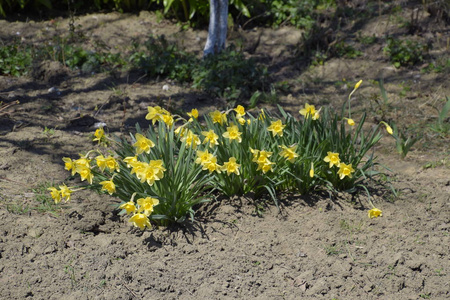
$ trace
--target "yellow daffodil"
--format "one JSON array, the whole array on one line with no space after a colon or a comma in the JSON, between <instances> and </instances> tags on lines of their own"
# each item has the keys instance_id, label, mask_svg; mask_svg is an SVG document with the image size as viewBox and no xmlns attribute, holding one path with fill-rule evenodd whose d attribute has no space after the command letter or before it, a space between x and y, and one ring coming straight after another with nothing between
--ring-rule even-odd
<instances>
[{"instance_id":1,"label":"yellow daffodil","mask_svg":"<svg viewBox=\"0 0 450 300\"><path fill-rule=\"evenodd\" d=\"M210 161L214 156L214 155L207 150L203 151L198 150L196 153L197 155L197 159L196 157L195 163L203 165Z\"/></svg>"},{"instance_id":2,"label":"yellow daffodil","mask_svg":"<svg viewBox=\"0 0 450 300\"><path fill-rule=\"evenodd\" d=\"M265 174L266 173L273 170L272 167L272 166L276 164L272 162L267 159L263 160L265 161L258 162L258 166L257 171L260 170Z\"/></svg>"},{"instance_id":3,"label":"yellow daffodil","mask_svg":"<svg viewBox=\"0 0 450 300\"><path fill-rule=\"evenodd\" d=\"M164 114L160 115L160 120L161 120L169 127L173 126L174 120L173 116L169 113L166 114Z\"/></svg>"},{"instance_id":4,"label":"yellow daffodil","mask_svg":"<svg viewBox=\"0 0 450 300\"><path fill-rule=\"evenodd\" d=\"M107 165L106 162L106 158L102 155L100 155L96 157L96 161L97 165L100 169L103 173Z\"/></svg>"},{"instance_id":5,"label":"yellow daffodil","mask_svg":"<svg viewBox=\"0 0 450 300\"><path fill-rule=\"evenodd\" d=\"M211 173L215 171L218 173L221 173L221 169L222 169L220 165L218 164L217 163L217 159L214 155L211 159L203 164L203 170L207 170Z\"/></svg>"},{"instance_id":6,"label":"yellow daffodil","mask_svg":"<svg viewBox=\"0 0 450 300\"><path fill-rule=\"evenodd\" d=\"M355 170L352 168L352 164L347 165L347 164L341 162L339 165L339 167L338 174L341 180L344 179L345 176L347 176L350 178L352 178L352 174Z\"/></svg>"},{"instance_id":7,"label":"yellow daffodil","mask_svg":"<svg viewBox=\"0 0 450 300\"><path fill-rule=\"evenodd\" d=\"M63 157L63 159L62 159L65 164L65 169L69 171L71 170L72 174L72 176L75 175L76 171L75 169L75 165L71 158Z\"/></svg>"},{"instance_id":8,"label":"yellow daffodil","mask_svg":"<svg viewBox=\"0 0 450 300\"><path fill-rule=\"evenodd\" d=\"M187 113L187 115L191 118L187 121L189 122L193 122L194 119L198 119L199 114L197 109L193 108L195 109L190 110L192 111Z\"/></svg>"},{"instance_id":9,"label":"yellow daffodil","mask_svg":"<svg viewBox=\"0 0 450 300\"><path fill-rule=\"evenodd\" d=\"M371 218L375 218L380 217L382 216L382 212L381 210L377 208L374 208L368 211L368 217Z\"/></svg>"},{"instance_id":10,"label":"yellow daffodil","mask_svg":"<svg viewBox=\"0 0 450 300\"><path fill-rule=\"evenodd\" d=\"M136 138L136 142L132 145L136 148L136 153L139 154L144 153L142 152L149 153L150 153L150 149L155 146L154 142L142 135L143 134L136 133L135 138Z\"/></svg>"},{"instance_id":11,"label":"yellow daffodil","mask_svg":"<svg viewBox=\"0 0 450 300\"><path fill-rule=\"evenodd\" d=\"M106 138L105 137L104 130L103 128L100 128L96 129L96 130L94 134L95 138L94 137L93 141L98 141L100 143L102 139Z\"/></svg>"},{"instance_id":12,"label":"yellow daffodil","mask_svg":"<svg viewBox=\"0 0 450 300\"><path fill-rule=\"evenodd\" d=\"M149 105L148 109L148 113L145 118L147 120L151 120L154 125L156 121L160 120L160 115L161 115L168 111L163 109L159 106L151 107Z\"/></svg>"},{"instance_id":13,"label":"yellow daffodil","mask_svg":"<svg viewBox=\"0 0 450 300\"><path fill-rule=\"evenodd\" d=\"M391 126L385 122L383 121L379 122L382 123L384 126L385 124L386 130L391 136L393 134L393 130Z\"/></svg>"},{"instance_id":14,"label":"yellow daffodil","mask_svg":"<svg viewBox=\"0 0 450 300\"><path fill-rule=\"evenodd\" d=\"M210 112L210 116L214 124L215 123L220 123L218 124L223 125L227 123L227 117L225 113L221 113L220 111L216 110L217 111Z\"/></svg>"},{"instance_id":15,"label":"yellow daffodil","mask_svg":"<svg viewBox=\"0 0 450 300\"><path fill-rule=\"evenodd\" d=\"M315 174L314 169L314 165L312 161L311 163L311 167L309 173L309 175L312 179L314 176L314 172Z\"/></svg>"},{"instance_id":16,"label":"yellow daffodil","mask_svg":"<svg viewBox=\"0 0 450 300\"><path fill-rule=\"evenodd\" d=\"M123 163L124 162L126 163L128 168L131 168L132 167L134 163L138 162L137 157L138 156L134 156L132 157L127 157L123 159Z\"/></svg>"},{"instance_id":17,"label":"yellow daffodil","mask_svg":"<svg viewBox=\"0 0 450 300\"><path fill-rule=\"evenodd\" d=\"M90 167L87 167L82 165L78 167L77 168L77 173L80 174L81 180L82 181L86 180L90 183L88 184L92 184L94 175L92 173Z\"/></svg>"},{"instance_id":18,"label":"yellow daffodil","mask_svg":"<svg viewBox=\"0 0 450 300\"><path fill-rule=\"evenodd\" d=\"M290 147L284 146L286 145L282 145L278 147L280 147L283 149L279 154L283 157L287 159L289 162L293 163L298 156L299 156L296 152L296 150L298 146L296 145Z\"/></svg>"},{"instance_id":19,"label":"yellow daffodil","mask_svg":"<svg viewBox=\"0 0 450 300\"><path fill-rule=\"evenodd\" d=\"M227 127L227 130L224 134L223 132L223 137L227 138L231 140L237 140L238 143L241 143L242 139L241 136L242 134L239 130L238 126L237 126L233 124L231 126Z\"/></svg>"},{"instance_id":20,"label":"yellow daffodil","mask_svg":"<svg viewBox=\"0 0 450 300\"><path fill-rule=\"evenodd\" d=\"M177 128L176 128L174 132L176 134L181 138L181 137L185 136L185 135L187 131L187 129L185 127L181 126Z\"/></svg>"},{"instance_id":21,"label":"yellow daffodil","mask_svg":"<svg viewBox=\"0 0 450 300\"><path fill-rule=\"evenodd\" d=\"M329 166L330 168L334 165L338 167L339 167L340 164L339 153L327 152L327 156L324 159L325 162L329 162Z\"/></svg>"},{"instance_id":22,"label":"yellow daffodil","mask_svg":"<svg viewBox=\"0 0 450 300\"><path fill-rule=\"evenodd\" d=\"M73 163L76 173L78 168L83 167L89 168L91 160L88 158L80 155L80 158L74 161Z\"/></svg>"},{"instance_id":23,"label":"yellow daffodil","mask_svg":"<svg viewBox=\"0 0 450 300\"><path fill-rule=\"evenodd\" d=\"M271 132L272 132L273 136L279 135L280 137L283 136L283 129L284 129L286 125L283 125L281 120L276 120L278 121L272 121L270 126L266 129Z\"/></svg>"},{"instance_id":24,"label":"yellow daffodil","mask_svg":"<svg viewBox=\"0 0 450 300\"><path fill-rule=\"evenodd\" d=\"M238 105L234 110L236 113L236 118L238 119L242 118L245 114L245 109L242 105Z\"/></svg>"},{"instance_id":25,"label":"yellow daffodil","mask_svg":"<svg viewBox=\"0 0 450 300\"><path fill-rule=\"evenodd\" d=\"M148 218L145 214L141 213L137 213L130 218L129 222L131 222L133 223L135 227L139 227L142 231L143 230L147 227L151 228L151 226L150 222Z\"/></svg>"},{"instance_id":26,"label":"yellow daffodil","mask_svg":"<svg viewBox=\"0 0 450 300\"><path fill-rule=\"evenodd\" d=\"M355 85L353 90L352 91L349 96L349 100L350 99L352 95L360 86L363 81L361 80L359 80Z\"/></svg>"},{"instance_id":27,"label":"yellow daffodil","mask_svg":"<svg viewBox=\"0 0 450 300\"><path fill-rule=\"evenodd\" d=\"M106 165L110 171L111 172L113 172L115 170L116 172L120 172L120 167L118 163L113 157L110 156L106 158Z\"/></svg>"},{"instance_id":28,"label":"yellow daffodil","mask_svg":"<svg viewBox=\"0 0 450 300\"><path fill-rule=\"evenodd\" d=\"M153 207L159 204L159 200L155 198L149 197L145 197L147 198L141 198L137 200L137 204L139 205L139 209L138 212L144 212L145 215L148 216L153 212Z\"/></svg>"},{"instance_id":29,"label":"yellow daffodil","mask_svg":"<svg viewBox=\"0 0 450 300\"><path fill-rule=\"evenodd\" d=\"M243 124L244 126L247 122L248 121L249 122L251 120L248 120L247 121L245 119L241 117L242 118L238 118L238 123L243 126Z\"/></svg>"},{"instance_id":30,"label":"yellow daffodil","mask_svg":"<svg viewBox=\"0 0 450 300\"><path fill-rule=\"evenodd\" d=\"M201 132L204 137L205 135L204 141L203 139L203 144L209 143L210 148L211 147L214 146L219 145L218 141L218 137L219 137L212 129L208 131L203 131Z\"/></svg>"},{"instance_id":31,"label":"yellow daffodil","mask_svg":"<svg viewBox=\"0 0 450 300\"><path fill-rule=\"evenodd\" d=\"M228 162L225 162L222 168L222 171L227 172L227 175L231 175L229 174L234 173L237 175L240 175L239 168L240 166L241 165L236 163L236 158L234 157L230 157Z\"/></svg>"},{"instance_id":32,"label":"yellow daffodil","mask_svg":"<svg viewBox=\"0 0 450 300\"><path fill-rule=\"evenodd\" d=\"M55 203L56 204L58 204L61 200L61 192L57 189L55 187L51 187L47 189L50 191L51 196Z\"/></svg>"},{"instance_id":33,"label":"yellow daffodil","mask_svg":"<svg viewBox=\"0 0 450 300\"><path fill-rule=\"evenodd\" d=\"M103 181L99 183L102 185L102 190L106 191L111 195L116 192L116 188L114 182L111 180L107 180L109 181Z\"/></svg>"},{"instance_id":34,"label":"yellow daffodil","mask_svg":"<svg viewBox=\"0 0 450 300\"><path fill-rule=\"evenodd\" d=\"M106 167L107 168L108 168L110 172L113 172L115 170L118 172L120 172L120 167L116 160L113 157L109 156L105 158L103 155L100 155L96 157L96 163L103 173Z\"/></svg>"},{"instance_id":35,"label":"yellow daffodil","mask_svg":"<svg viewBox=\"0 0 450 300\"><path fill-rule=\"evenodd\" d=\"M65 198L66 203L67 202L70 201L71 194L74 192L68 187L64 184L65 185L59 186L60 190L61 198Z\"/></svg>"},{"instance_id":36,"label":"yellow daffodil","mask_svg":"<svg viewBox=\"0 0 450 300\"><path fill-rule=\"evenodd\" d=\"M132 213L136 211L136 207L133 201L128 201L130 202L127 202L119 206L120 209L124 209L128 215L129 214Z\"/></svg>"},{"instance_id":37,"label":"yellow daffodil","mask_svg":"<svg viewBox=\"0 0 450 300\"><path fill-rule=\"evenodd\" d=\"M187 134L181 138L181 141L185 142L186 144L194 149L196 149L197 146L201 144L200 138L192 131L190 130L188 130Z\"/></svg>"},{"instance_id":38,"label":"yellow daffodil","mask_svg":"<svg viewBox=\"0 0 450 300\"><path fill-rule=\"evenodd\" d=\"M316 110L314 105L310 105L307 103L306 103L304 108L299 111L299 113L307 118L307 117L311 117L312 120L316 120L318 119L320 115L319 116L320 109L318 110Z\"/></svg>"},{"instance_id":39,"label":"yellow daffodil","mask_svg":"<svg viewBox=\"0 0 450 300\"><path fill-rule=\"evenodd\" d=\"M349 118L345 118L343 119L347 120L348 125L353 126L355 125L355 123L353 119Z\"/></svg>"}]
</instances>

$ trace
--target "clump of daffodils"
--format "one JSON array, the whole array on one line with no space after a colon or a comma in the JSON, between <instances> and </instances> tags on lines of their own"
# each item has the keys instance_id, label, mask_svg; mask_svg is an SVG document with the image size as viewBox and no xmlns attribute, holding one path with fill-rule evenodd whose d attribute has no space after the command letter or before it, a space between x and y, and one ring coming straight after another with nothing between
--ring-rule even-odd
<instances>
[{"instance_id":1,"label":"clump of daffodils","mask_svg":"<svg viewBox=\"0 0 450 300\"><path fill-rule=\"evenodd\" d=\"M210 200L213 192L218 192L228 196L245 194L251 192L257 196L267 193L276 201L276 193L288 190L305 194L315 190L328 189L354 192L370 178L367 174L375 165L374 157L366 154L381 139L380 126L385 126L389 133L389 125L382 123L367 133L362 131L365 115L358 121L340 116L327 110L306 103L294 117L280 108L279 115L273 115L264 110L254 116L241 105L225 111L216 110L203 115L204 122L200 124L198 109L186 113L186 117L174 115L159 106L149 107L146 117L152 124L144 131L137 125L135 133L124 139L114 141L100 128L94 134L94 142L114 145L110 150L92 150L76 158L63 157L65 169L92 188L122 200L118 208L129 217L130 222L140 229L151 228L151 222L166 224L172 222L183 222L187 216L193 217L195 205ZM65 185L48 189L55 202L69 201L73 190ZM369 218L381 216L381 211L369 210Z\"/></svg>"}]
</instances>

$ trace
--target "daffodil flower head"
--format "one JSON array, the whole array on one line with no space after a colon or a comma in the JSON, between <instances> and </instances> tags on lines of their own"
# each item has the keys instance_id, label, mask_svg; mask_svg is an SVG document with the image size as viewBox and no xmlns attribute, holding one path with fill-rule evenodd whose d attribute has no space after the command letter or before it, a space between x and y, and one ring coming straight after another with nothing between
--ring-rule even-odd
<instances>
[{"instance_id":1,"label":"daffodil flower head","mask_svg":"<svg viewBox=\"0 0 450 300\"><path fill-rule=\"evenodd\" d=\"M124 209L128 215L129 214L135 212L137 210L135 205L133 201L128 201L130 202L127 202L119 206L120 209Z\"/></svg>"},{"instance_id":2,"label":"daffodil flower head","mask_svg":"<svg viewBox=\"0 0 450 300\"><path fill-rule=\"evenodd\" d=\"M382 216L382 212L381 210L377 208L374 208L368 211L368 217L371 218L375 218L380 217Z\"/></svg>"},{"instance_id":3,"label":"daffodil flower head","mask_svg":"<svg viewBox=\"0 0 450 300\"><path fill-rule=\"evenodd\" d=\"M149 220L147 216L143 213L136 213L130 218L129 222L131 222L133 223L135 227L139 227L143 231L146 227L151 228L151 225Z\"/></svg>"},{"instance_id":4,"label":"daffodil flower head","mask_svg":"<svg viewBox=\"0 0 450 300\"><path fill-rule=\"evenodd\" d=\"M66 203L67 202L70 201L71 194L74 192L68 187L64 184L65 185L59 186L60 190L60 192L61 198L65 198Z\"/></svg>"},{"instance_id":5,"label":"daffodil flower head","mask_svg":"<svg viewBox=\"0 0 450 300\"><path fill-rule=\"evenodd\" d=\"M339 167L338 174L341 180L344 179L345 176L347 176L350 178L352 178L352 173L356 171L352 168L352 164L347 165L347 164L341 162L339 165Z\"/></svg>"},{"instance_id":6,"label":"daffodil flower head","mask_svg":"<svg viewBox=\"0 0 450 300\"><path fill-rule=\"evenodd\" d=\"M137 156L132 156L134 157L127 157L123 159L124 160L122 161L126 163L128 168L134 167L133 166L134 164L138 162Z\"/></svg>"},{"instance_id":7,"label":"daffodil flower head","mask_svg":"<svg viewBox=\"0 0 450 300\"><path fill-rule=\"evenodd\" d=\"M104 140L105 136L104 130L103 128L99 128L95 130L94 137L93 141L98 141L100 143L103 138Z\"/></svg>"},{"instance_id":8,"label":"daffodil flower head","mask_svg":"<svg viewBox=\"0 0 450 300\"><path fill-rule=\"evenodd\" d=\"M330 169L334 165L338 167L339 167L340 164L339 153L327 152L327 156L324 159L324 161L329 163L329 164Z\"/></svg>"},{"instance_id":9,"label":"daffodil flower head","mask_svg":"<svg viewBox=\"0 0 450 300\"><path fill-rule=\"evenodd\" d=\"M243 126L244 125L248 122L243 118L241 117L242 118L238 118L238 123ZM248 121L250 121L249 119Z\"/></svg>"},{"instance_id":10,"label":"daffodil flower head","mask_svg":"<svg viewBox=\"0 0 450 300\"><path fill-rule=\"evenodd\" d=\"M237 125L231 124L231 126L227 127L227 130L224 134L223 132L223 137L227 138L231 140L237 140L238 143L241 143L242 139L241 135L243 134L239 131L239 129Z\"/></svg>"},{"instance_id":11,"label":"daffodil flower head","mask_svg":"<svg viewBox=\"0 0 450 300\"><path fill-rule=\"evenodd\" d=\"M61 192L57 189L55 187L51 187L47 189L50 191L51 196L55 203L55 204L59 204L57 203L61 202Z\"/></svg>"},{"instance_id":12,"label":"daffodil flower head","mask_svg":"<svg viewBox=\"0 0 450 300\"><path fill-rule=\"evenodd\" d=\"M315 174L314 169L314 165L312 161L311 163L311 167L309 173L309 175L312 179L314 176L314 172Z\"/></svg>"},{"instance_id":13,"label":"daffodil flower head","mask_svg":"<svg viewBox=\"0 0 450 300\"><path fill-rule=\"evenodd\" d=\"M347 120L348 125L353 126L355 125L355 123L353 119L349 118L345 118L343 119Z\"/></svg>"},{"instance_id":14,"label":"daffodil flower head","mask_svg":"<svg viewBox=\"0 0 450 300\"><path fill-rule=\"evenodd\" d=\"M210 116L214 124L215 123L220 123L218 124L223 125L227 123L227 117L225 113L221 113L220 111L216 110L217 111L210 112Z\"/></svg>"},{"instance_id":15,"label":"daffodil flower head","mask_svg":"<svg viewBox=\"0 0 450 300\"><path fill-rule=\"evenodd\" d=\"M195 163L199 164L203 166L210 161L214 156L211 152L210 154L207 148L205 151L201 151L199 150L196 152L197 156Z\"/></svg>"},{"instance_id":16,"label":"daffodil flower head","mask_svg":"<svg viewBox=\"0 0 450 300\"><path fill-rule=\"evenodd\" d=\"M144 212L145 215L148 216L153 212L153 207L159 204L159 200L155 198L149 197L145 197L147 198L141 198L137 200L137 203L139 206L138 212Z\"/></svg>"},{"instance_id":17,"label":"daffodil flower head","mask_svg":"<svg viewBox=\"0 0 450 300\"><path fill-rule=\"evenodd\" d=\"M63 159L62 159L65 164L65 169L69 171L71 170L72 174L72 176L75 175L76 172L75 167L74 161L72 161L72 159L67 157L63 157Z\"/></svg>"},{"instance_id":18,"label":"daffodil flower head","mask_svg":"<svg viewBox=\"0 0 450 300\"><path fill-rule=\"evenodd\" d=\"M165 110L158 106L153 107L149 106L148 109L148 113L145 118L147 120L151 120L154 125L160 118L160 115L164 114Z\"/></svg>"},{"instance_id":19,"label":"daffodil flower head","mask_svg":"<svg viewBox=\"0 0 450 300\"><path fill-rule=\"evenodd\" d=\"M88 184L92 184L94 175L93 175L91 170L90 167L89 167L82 165L81 166L77 166L77 173L80 174L81 180L82 181L86 180L90 183Z\"/></svg>"},{"instance_id":20,"label":"daffodil flower head","mask_svg":"<svg viewBox=\"0 0 450 300\"><path fill-rule=\"evenodd\" d=\"M229 174L234 173L237 175L241 175L240 174L239 170L240 164L237 164L236 159L235 157L230 157L228 162L225 162L222 168L222 171L227 172L227 175L231 175Z\"/></svg>"},{"instance_id":21,"label":"daffodil flower head","mask_svg":"<svg viewBox=\"0 0 450 300\"><path fill-rule=\"evenodd\" d=\"M102 185L102 191L106 191L111 195L116 192L116 187L112 179L107 181L103 181L99 183Z\"/></svg>"},{"instance_id":22,"label":"daffodil flower head","mask_svg":"<svg viewBox=\"0 0 450 300\"><path fill-rule=\"evenodd\" d=\"M191 118L187 121L189 122L193 122L194 119L198 119L199 114L197 109L193 108L195 109L190 110L192 111L187 113L187 115Z\"/></svg>"},{"instance_id":23,"label":"daffodil flower head","mask_svg":"<svg viewBox=\"0 0 450 300\"><path fill-rule=\"evenodd\" d=\"M135 138L136 138L136 142L132 145L136 148L136 153L139 154L144 153L142 152L149 153L150 153L150 149L154 147L155 146L154 142L147 138L143 135L139 133L136 133Z\"/></svg>"},{"instance_id":24,"label":"daffodil flower head","mask_svg":"<svg viewBox=\"0 0 450 300\"><path fill-rule=\"evenodd\" d=\"M187 143L185 144L195 149L196 149L197 146L201 144L200 138L192 131L190 130L188 130L187 134L181 138L181 141Z\"/></svg>"},{"instance_id":25,"label":"daffodil flower head","mask_svg":"<svg viewBox=\"0 0 450 300\"><path fill-rule=\"evenodd\" d=\"M321 116L319 115L320 109L316 110L314 105L310 105L307 103L305 103L305 107L299 111L300 114L304 116L305 116L305 118L311 117L312 120L316 120Z\"/></svg>"},{"instance_id":26,"label":"daffodil flower head","mask_svg":"<svg viewBox=\"0 0 450 300\"><path fill-rule=\"evenodd\" d=\"M272 162L267 159L263 160L265 161L258 161L258 166L257 171L260 170L265 174L268 172L273 170L272 166L276 164Z\"/></svg>"},{"instance_id":27,"label":"daffodil flower head","mask_svg":"<svg viewBox=\"0 0 450 300\"><path fill-rule=\"evenodd\" d=\"M293 163L298 156L299 156L296 152L296 150L298 146L296 145L289 147L288 147L284 145L278 146L283 149L279 154L283 157L287 159L289 162Z\"/></svg>"},{"instance_id":28,"label":"daffodil flower head","mask_svg":"<svg viewBox=\"0 0 450 300\"><path fill-rule=\"evenodd\" d=\"M283 125L281 120L276 120L278 121L272 121L270 126L266 129L271 132L272 132L273 136L279 135L281 138L283 135L283 129L284 129L286 125Z\"/></svg>"},{"instance_id":29,"label":"daffodil flower head","mask_svg":"<svg viewBox=\"0 0 450 300\"><path fill-rule=\"evenodd\" d=\"M383 121L379 122L384 125L385 125L386 129L387 132L391 135L393 135L393 130L391 126L385 122Z\"/></svg>"},{"instance_id":30,"label":"daffodil flower head","mask_svg":"<svg viewBox=\"0 0 450 300\"><path fill-rule=\"evenodd\" d=\"M201 132L204 137L203 144L209 143L209 147L211 147L219 145L218 140L219 137L212 129L208 131L203 131Z\"/></svg>"},{"instance_id":31,"label":"daffodil flower head","mask_svg":"<svg viewBox=\"0 0 450 300\"><path fill-rule=\"evenodd\" d=\"M222 168L221 167L218 163L217 165L217 157L213 156L210 160L204 163L202 168L203 170L207 170L211 173L215 171L218 173L221 173Z\"/></svg>"},{"instance_id":32,"label":"daffodil flower head","mask_svg":"<svg viewBox=\"0 0 450 300\"><path fill-rule=\"evenodd\" d=\"M238 105L234 110L236 113L236 118L238 119L242 118L245 114L245 109L242 105Z\"/></svg>"}]
</instances>

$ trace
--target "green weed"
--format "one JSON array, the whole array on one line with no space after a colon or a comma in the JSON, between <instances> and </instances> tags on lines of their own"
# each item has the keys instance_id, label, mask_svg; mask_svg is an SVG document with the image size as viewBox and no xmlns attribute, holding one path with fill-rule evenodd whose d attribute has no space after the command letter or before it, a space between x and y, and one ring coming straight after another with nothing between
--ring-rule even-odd
<instances>
[{"instance_id":1,"label":"green weed","mask_svg":"<svg viewBox=\"0 0 450 300\"><path fill-rule=\"evenodd\" d=\"M450 110L450 98L446 97L447 101L440 111L437 112L439 112L438 117L435 123L431 124L429 127L431 130L439 134L443 137L445 137L450 131L450 122L447 120L447 116Z\"/></svg>"},{"instance_id":2,"label":"green weed","mask_svg":"<svg viewBox=\"0 0 450 300\"><path fill-rule=\"evenodd\" d=\"M392 37L387 37L387 45L383 48L383 52L388 56L390 60L396 68L400 68L402 66L411 66L423 61L425 53L425 46L420 43L414 41L408 40L403 41Z\"/></svg>"}]
</instances>

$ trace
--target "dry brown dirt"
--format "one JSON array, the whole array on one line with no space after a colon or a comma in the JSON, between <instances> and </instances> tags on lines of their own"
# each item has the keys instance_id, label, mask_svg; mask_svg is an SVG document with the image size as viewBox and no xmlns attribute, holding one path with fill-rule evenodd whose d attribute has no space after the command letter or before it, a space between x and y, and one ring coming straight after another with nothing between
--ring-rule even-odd
<instances>
[{"instance_id":1,"label":"dry brown dirt","mask_svg":"<svg viewBox=\"0 0 450 300\"><path fill-rule=\"evenodd\" d=\"M0 77L0 98L5 103L21 102L0 112L0 299L323 299L450 299L450 203L449 136L440 137L425 129L424 137L403 160L396 152L393 138L386 136L376 150L380 162L392 169L387 178L398 192L397 198L384 189L375 194L375 205L383 210L383 216L374 220L367 217L368 204L363 194L351 203L347 195L331 199L325 194L307 198L297 195L281 195L281 211L270 203L254 205L254 200L246 198L219 199L200 208L197 220L175 228L157 228L143 232L132 228L113 208L119 201L108 196L83 191L76 193L70 203L57 209L39 209L39 187L46 183L64 181L68 176L61 160L63 156L75 157L79 153L95 146L89 139L94 121L106 122L111 133L120 134L129 130L139 121L143 127L148 125L144 118L147 106L161 103L183 111L198 106L203 113L224 103L189 88L166 81L147 81L129 73L80 75L54 63L47 63L39 68L39 78ZM233 32L230 39L249 42L261 32L261 43L254 54L268 58L273 77L290 82L290 93L280 97L279 104L294 112L306 102L339 107L350 93L343 79L353 83L364 78L364 83L352 101L356 112L368 111L372 123L379 119L377 107L369 98L380 90L369 82L384 77L391 104L386 116L402 126L424 128L436 120L437 112L432 107L441 105L444 97L450 95L449 74L420 72L420 68L394 69L382 54L381 46L375 44L359 59L333 59L318 67L303 69L286 62L302 33L292 27L275 30L255 28L248 32ZM158 22L152 14L126 15L111 13L82 16L76 20L89 39L103 41L112 48L128 45L132 39L145 39L150 34L165 34L169 39L183 44L187 50L200 54L206 37L206 31L183 30L167 21ZM0 22L0 34L4 39L19 33L25 40L35 41L66 32L68 20L59 19L56 32L47 33L48 22ZM365 35L406 34L398 25L382 15L363 26L360 31ZM426 34L435 44L434 49L445 55L445 40L449 38L449 28L431 24ZM44 133L45 127L54 129L54 133ZM170 86L168 91L161 89L166 83Z\"/></svg>"}]
</instances>

